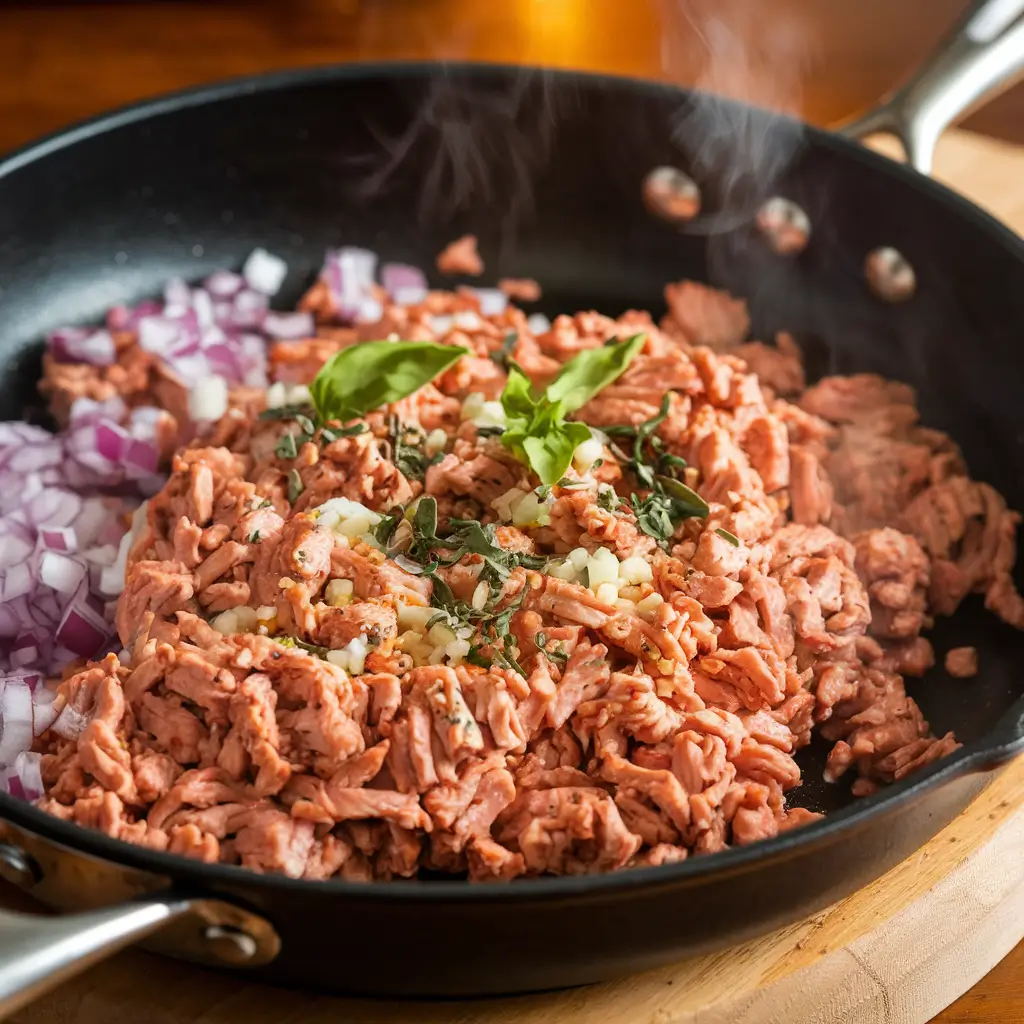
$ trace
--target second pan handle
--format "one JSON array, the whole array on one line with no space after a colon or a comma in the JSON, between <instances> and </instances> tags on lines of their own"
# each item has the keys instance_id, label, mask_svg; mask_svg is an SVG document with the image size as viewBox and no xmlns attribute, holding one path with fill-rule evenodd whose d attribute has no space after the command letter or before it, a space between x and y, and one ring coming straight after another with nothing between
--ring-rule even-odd
<instances>
[{"instance_id":1,"label":"second pan handle","mask_svg":"<svg viewBox=\"0 0 1024 1024\"><path fill-rule=\"evenodd\" d=\"M840 133L858 139L874 133L891 133L902 142L910 164L922 173L930 173L935 145L942 132L961 114L1009 87L1024 73L1024 0L977 0L926 61L905 84L886 96L877 107L837 128Z\"/></svg>"}]
</instances>

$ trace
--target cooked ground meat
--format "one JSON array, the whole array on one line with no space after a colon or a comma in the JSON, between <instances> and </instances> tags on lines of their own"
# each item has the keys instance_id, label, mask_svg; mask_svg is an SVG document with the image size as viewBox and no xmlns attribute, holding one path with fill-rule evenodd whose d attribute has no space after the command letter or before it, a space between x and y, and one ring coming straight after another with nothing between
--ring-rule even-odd
<instances>
[{"instance_id":1,"label":"cooked ground meat","mask_svg":"<svg viewBox=\"0 0 1024 1024\"><path fill-rule=\"evenodd\" d=\"M807 389L798 348L786 334L773 347L749 340L746 304L692 281L665 290L670 312L659 327L645 314L561 316L538 334L515 306L485 317L472 294L433 292L413 306L384 302L380 323L357 328L320 327L316 338L276 345L269 359L278 380L305 383L340 348L389 333L462 346L470 353L429 385L358 423L300 436L289 417L259 418L251 397L172 459L167 484L149 503L146 528L132 549L116 622L128 654L90 665L61 683L59 696L89 721L77 740L47 734L39 742L48 811L123 839L190 856L307 878L385 879L414 876L422 867L491 880L669 863L770 837L819 817L786 802L802 775L794 756L817 729L831 744L826 779L856 773L855 793L869 793L956 749L954 736L935 737L903 683L935 660L924 631L973 591L1015 626L1024 624L1024 606L1011 581L1017 518L993 489L970 479L951 439L919 425L911 389L868 374L823 379ZM492 401L503 391L509 355L540 385L577 353L640 332L647 338L627 370L576 415L612 436L554 486L536 491L537 478L501 444ZM132 395L161 383L131 337L121 340L123 374L48 365L46 385L59 411L72 393ZM663 525L637 465L638 427L649 420L650 453L704 499L708 512ZM428 573L413 519L414 501L434 498L440 535ZM474 237L450 244L437 262L444 272L482 273ZM978 670L974 648L957 648L945 657L949 673L966 677ZM327 324L329 297L318 284L301 304ZM505 282L508 294L536 298L534 282Z\"/></svg>"},{"instance_id":2,"label":"cooked ground meat","mask_svg":"<svg viewBox=\"0 0 1024 1024\"><path fill-rule=\"evenodd\" d=\"M946 654L944 663L946 671L951 675L957 678L970 678L978 673L978 659L977 650L973 647L959 647L950 649Z\"/></svg>"},{"instance_id":3,"label":"cooked ground meat","mask_svg":"<svg viewBox=\"0 0 1024 1024\"><path fill-rule=\"evenodd\" d=\"M483 263L477 249L477 239L475 235L465 235L453 241L438 255L436 263L438 269L441 273L449 275L457 275L480 276L484 270Z\"/></svg>"}]
</instances>

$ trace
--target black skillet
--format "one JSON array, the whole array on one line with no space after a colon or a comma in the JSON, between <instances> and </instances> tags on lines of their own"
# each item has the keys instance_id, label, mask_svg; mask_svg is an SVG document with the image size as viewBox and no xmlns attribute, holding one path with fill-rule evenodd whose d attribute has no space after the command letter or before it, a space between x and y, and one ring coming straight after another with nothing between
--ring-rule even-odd
<instances>
[{"instance_id":1,"label":"black skillet","mask_svg":"<svg viewBox=\"0 0 1024 1024\"><path fill-rule=\"evenodd\" d=\"M708 279L750 299L756 335L787 327L801 340L816 371L873 370L916 386L925 422L955 436L975 473L1024 509L1024 412L1020 350L1024 328L1024 245L990 217L927 178L837 137L759 111L646 82L502 67L427 65L339 66L229 83L130 108L51 138L0 162L0 414L37 414L38 340L49 327L99 317L108 306L157 292L163 279L236 264L257 244L284 255L290 263L286 302L302 293L329 245L356 243L425 267L447 241L470 229L480 236L489 276L533 276L545 285L544 310L662 308L662 284L685 277ZM763 843L659 868L481 886L434 880L384 884L312 883L152 853L70 825L4 796L0 869L46 904L80 913L48 918L0 914L0 1012L136 938L208 964L246 966L261 980L321 991L409 996L508 993L584 983L733 943L811 913L869 882L917 849L967 805L998 767L1024 748L1024 636L999 623L975 601L933 631L940 662L947 647L973 642L981 652L978 678L956 682L938 669L909 686L938 734L954 728L965 746L950 758L868 799L852 801L847 786L820 783L822 750L809 749L797 802L833 812L823 821ZM885 125L901 131L918 163L927 163L929 131L1017 67L1024 47L1018 28L983 46L965 23L924 78L891 100ZM659 166L680 166L700 187L704 213L682 226L653 216L640 195L647 174ZM780 256L751 221L768 196L787 196L807 213L812 231L800 254ZM916 291L897 303L879 298L865 280L865 256L886 245L898 249L916 276Z\"/></svg>"}]
</instances>

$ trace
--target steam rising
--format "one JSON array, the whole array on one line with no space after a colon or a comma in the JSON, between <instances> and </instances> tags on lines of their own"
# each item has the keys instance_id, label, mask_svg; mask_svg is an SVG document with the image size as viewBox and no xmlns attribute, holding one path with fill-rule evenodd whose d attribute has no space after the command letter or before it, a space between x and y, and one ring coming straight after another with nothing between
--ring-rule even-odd
<instances>
[{"instance_id":1,"label":"steam rising","mask_svg":"<svg viewBox=\"0 0 1024 1024\"><path fill-rule=\"evenodd\" d=\"M698 91L673 121L672 140L682 153L681 166L701 185L702 194L714 200L704 204L708 213L687 226L686 230L705 233L727 231L750 220L799 151L802 135L799 124L772 122L764 110L799 115L802 103L801 83L807 64L807 49L800 25L771 5L770 15L758 0L656 0L662 24L662 66L668 77L692 82ZM723 103L718 97L741 101L737 104Z\"/></svg>"}]
</instances>

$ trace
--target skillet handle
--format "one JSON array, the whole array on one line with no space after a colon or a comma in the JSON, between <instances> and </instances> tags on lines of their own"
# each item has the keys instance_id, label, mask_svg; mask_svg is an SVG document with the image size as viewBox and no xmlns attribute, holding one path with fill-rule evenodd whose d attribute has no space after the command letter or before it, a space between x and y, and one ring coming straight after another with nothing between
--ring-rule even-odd
<instances>
[{"instance_id":1,"label":"skillet handle","mask_svg":"<svg viewBox=\"0 0 1024 1024\"><path fill-rule=\"evenodd\" d=\"M171 921L193 911L193 902L188 900L151 898L145 900L82 913L54 916L26 914L0 910L0 1019L6 1017L45 991L137 940L153 933Z\"/></svg>"},{"instance_id":2,"label":"skillet handle","mask_svg":"<svg viewBox=\"0 0 1024 1024\"><path fill-rule=\"evenodd\" d=\"M935 145L945 128L966 111L1009 87L1024 71L1024 0L977 0L957 25L906 83L884 97L876 108L837 128L841 134L856 139L875 133L891 133L903 144L909 163L921 173L930 173Z\"/></svg>"},{"instance_id":3,"label":"skillet handle","mask_svg":"<svg viewBox=\"0 0 1024 1024\"><path fill-rule=\"evenodd\" d=\"M280 941L273 926L258 914L221 900L184 897L167 892L85 912L60 915L27 914L0 909L0 1021L41 994L135 941L162 931L161 943L183 958L222 967L259 967L272 961L280 950ZM18 848L0 842L0 867L6 868L4 875L19 884L30 883L33 864Z\"/></svg>"}]
</instances>

